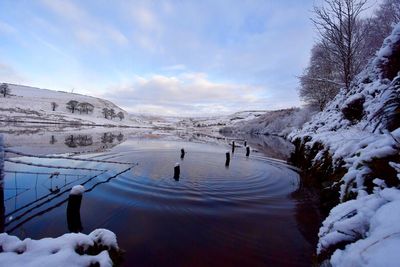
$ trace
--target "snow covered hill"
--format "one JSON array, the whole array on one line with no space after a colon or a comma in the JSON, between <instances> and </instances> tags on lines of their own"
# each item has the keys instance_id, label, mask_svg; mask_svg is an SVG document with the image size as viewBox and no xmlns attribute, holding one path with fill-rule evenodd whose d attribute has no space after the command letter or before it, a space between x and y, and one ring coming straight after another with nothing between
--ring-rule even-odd
<instances>
[{"instance_id":1,"label":"snow covered hill","mask_svg":"<svg viewBox=\"0 0 400 267\"><path fill-rule=\"evenodd\" d=\"M258 114L255 117L246 119L232 125L221 128L221 132L242 133L251 134L272 135L276 135L284 137L292 131L301 127L304 123L308 121L314 113L316 112L312 110L307 108L288 108L290 109L285 109L266 112L262 114Z\"/></svg>"},{"instance_id":2,"label":"snow covered hill","mask_svg":"<svg viewBox=\"0 0 400 267\"><path fill-rule=\"evenodd\" d=\"M182 127L188 129L204 129L206 128L212 131L219 131L223 127L233 127L234 125L238 125L254 119L261 116L267 112L267 110L256 110L252 111L242 111L238 112L228 115L217 116L207 117L196 117L186 118L179 120L175 120L175 122L178 127Z\"/></svg>"},{"instance_id":3,"label":"snow covered hill","mask_svg":"<svg viewBox=\"0 0 400 267\"><path fill-rule=\"evenodd\" d=\"M305 170L305 174L321 186L323 205L335 203L339 204L331 210L319 232L318 254L323 259L327 259L332 266L399 266L400 258L398 251L400 244L400 227L398 223L400 211L400 43L400 24L398 24L390 36L386 38L382 47L364 70L356 77L349 90L343 89L324 110L316 115L300 130L292 132L289 136L296 146L292 159L293 163Z\"/></svg>"},{"instance_id":4,"label":"snow covered hill","mask_svg":"<svg viewBox=\"0 0 400 267\"><path fill-rule=\"evenodd\" d=\"M62 123L92 124L111 125L137 125L145 123L139 119L137 119L133 116L129 116L127 112L109 101L102 99L84 95L44 89L20 85L8 84L11 94L5 97L0 96L0 120L5 121L41 122ZM67 107L67 102L74 100L80 103L87 103L93 106L93 111L83 112L79 110L79 106L73 113ZM123 113L123 119L116 117L106 119L103 113L103 109L114 110L114 114ZM54 112L52 106L55 105Z\"/></svg>"}]
</instances>

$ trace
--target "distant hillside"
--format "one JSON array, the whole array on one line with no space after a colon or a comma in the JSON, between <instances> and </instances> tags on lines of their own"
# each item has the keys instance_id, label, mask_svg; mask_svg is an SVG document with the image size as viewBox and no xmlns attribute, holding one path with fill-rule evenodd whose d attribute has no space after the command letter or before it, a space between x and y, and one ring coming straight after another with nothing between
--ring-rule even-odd
<instances>
[{"instance_id":1,"label":"distant hillside","mask_svg":"<svg viewBox=\"0 0 400 267\"><path fill-rule=\"evenodd\" d=\"M133 117L128 115L128 113L110 101L94 97L73 93L69 93L60 91L56 91L20 85L8 84L11 94L5 97L0 96L0 120L5 121L43 122L64 123L99 124L125 125L126 124L139 124L140 122ZM80 103L87 103L93 106L93 111L85 111L78 108L73 112L67 108L67 102L74 100ZM114 110L114 114L123 113L122 119L116 116L110 116L106 119L103 113L103 109ZM57 103L54 112L52 103Z\"/></svg>"},{"instance_id":2,"label":"distant hillside","mask_svg":"<svg viewBox=\"0 0 400 267\"><path fill-rule=\"evenodd\" d=\"M234 113L230 115L215 116L186 118L178 121L176 123L178 127L193 128L201 129L202 128L208 128L215 131L219 131L222 127L231 126L242 123L246 121L252 120L268 112L267 110L255 110L251 111L242 111Z\"/></svg>"},{"instance_id":3,"label":"distant hillside","mask_svg":"<svg viewBox=\"0 0 400 267\"><path fill-rule=\"evenodd\" d=\"M246 120L242 120L237 123L221 128L221 132L243 133L252 134L274 135L285 136L291 132L292 130L300 128L303 124L309 120L314 112L308 109L292 108L284 109L272 111L265 112L254 118L250 118Z\"/></svg>"}]
</instances>

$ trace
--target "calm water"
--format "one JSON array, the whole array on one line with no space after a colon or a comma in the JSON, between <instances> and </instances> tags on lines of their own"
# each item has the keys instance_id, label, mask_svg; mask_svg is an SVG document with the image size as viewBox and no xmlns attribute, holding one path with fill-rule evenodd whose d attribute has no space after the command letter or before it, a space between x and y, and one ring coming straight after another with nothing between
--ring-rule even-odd
<instances>
[{"instance_id":1,"label":"calm water","mask_svg":"<svg viewBox=\"0 0 400 267\"><path fill-rule=\"evenodd\" d=\"M285 164L267 157L262 145L265 140L249 141L258 153L253 151L247 159L243 148L237 148L231 159L229 167L225 166L225 153L229 148L223 139L218 142L203 142L198 135L188 138L186 134L101 132L90 134L84 132L77 134L66 131L58 133L31 134L31 145L18 142L18 136L8 134L5 139L10 149L39 155L61 153L79 158L133 163L126 164L33 158L7 153L12 162L6 162L5 167L6 172L4 194L5 214L0 216L5 225L5 231L21 237L41 238L47 236L58 236L74 229L66 216L66 201L69 189L75 184L83 184L89 191L84 194L81 210L82 232L87 233L96 228L107 228L116 233L120 247L125 250L124 266L310 266L314 243L315 229L311 226L316 220L311 200L298 189L298 174ZM181 168L179 180L173 178L173 167L179 161ZM187 152L183 160L179 157L181 147ZM47 167L26 165L22 162L46 165ZM56 170L60 174L50 178ZM59 167L72 167L77 169L65 169ZM274 141L268 140L269 146Z\"/></svg>"}]
</instances>

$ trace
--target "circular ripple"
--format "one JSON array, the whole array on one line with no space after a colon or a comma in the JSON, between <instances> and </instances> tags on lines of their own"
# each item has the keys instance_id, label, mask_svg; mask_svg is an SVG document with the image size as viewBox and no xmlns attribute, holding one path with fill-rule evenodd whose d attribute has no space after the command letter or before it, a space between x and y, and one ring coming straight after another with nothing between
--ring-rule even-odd
<instances>
[{"instance_id":1,"label":"circular ripple","mask_svg":"<svg viewBox=\"0 0 400 267\"><path fill-rule=\"evenodd\" d=\"M133 171L124 174L111 181L108 185L100 189L95 193L121 204L151 210L159 210L165 212L200 214L201 213L220 215L239 212L254 213L275 213L282 209L292 208L290 202L281 201L297 188L297 174L285 165L262 157L246 158L238 153L232 155L229 167L225 167L225 153L217 152L189 152L182 161L179 157L179 150L157 150L149 149L109 154L104 158L121 161L137 162L138 166L134 167ZM173 168L177 161L180 165L181 173L179 180L173 179Z\"/></svg>"}]
</instances>

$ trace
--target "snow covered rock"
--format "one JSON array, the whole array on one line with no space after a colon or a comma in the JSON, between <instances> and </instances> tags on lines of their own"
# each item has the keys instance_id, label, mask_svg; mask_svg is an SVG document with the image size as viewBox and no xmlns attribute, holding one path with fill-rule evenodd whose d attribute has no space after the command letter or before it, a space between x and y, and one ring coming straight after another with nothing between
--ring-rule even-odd
<instances>
[{"instance_id":1,"label":"snow covered rock","mask_svg":"<svg viewBox=\"0 0 400 267\"><path fill-rule=\"evenodd\" d=\"M57 238L45 238L38 240L33 240L29 238L21 240L17 237L9 235L5 233L0 233L0 266L14 267L25 266L28 262L31 267L51 266L66 267L81 267L94 266L109 267L114 266L109 253L118 249L115 234L105 229L97 229L88 235L80 233L73 233L65 234ZM103 247L94 254L93 247ZM91 253L87 253L90 249Z\"/></svg>"},{"instance_id":2,"label":"snow covered rock","mask_svg":"<svg viewBox=\"0 0 400 267\"><path fill-rule=\"evenodd\" d=\"M400 226L398 223L400 219L400 191L393 188L386 188L373 194L360 196L356 199L345 202L332 209L330 216L324 221L319 234L320 238L318 248L319 253L324 249L344 242L348 244L343 249L339 249L335 251L331 258L331 264L335 267L341 267L382 266L393 267L397 266L400 261L400 255L398 252L400 241Z\"/></svg>"}]
</instances>

